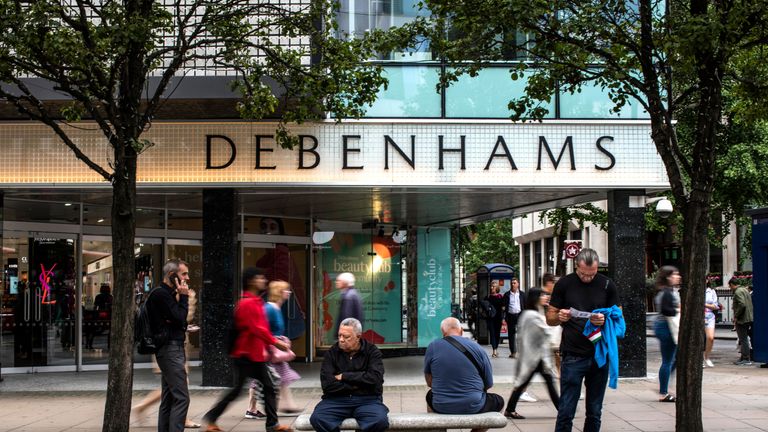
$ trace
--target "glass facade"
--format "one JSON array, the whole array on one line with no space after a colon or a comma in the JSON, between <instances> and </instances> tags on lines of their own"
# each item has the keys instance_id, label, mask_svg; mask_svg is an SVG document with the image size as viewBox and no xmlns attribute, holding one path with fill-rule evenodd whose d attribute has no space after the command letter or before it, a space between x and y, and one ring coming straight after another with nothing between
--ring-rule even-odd
<instances>
[{"instance_id":1,"label":"glass facade","mask_svg":"<svg viewBox=\"0 0 768 432\"><path fill-rule=\"evenodd\" d=\"M562 92L559 97L559 109L560 117L566 119L644 119L649 118L647 113L639 103L630 101L617 112L611 111L615 104L610 98L607 90L603 89L598 85L591 83L589 84L584 84L580 92L574 93Z\"/></svg>"},{"instance_id":2,"label":"glass facade","mask_svg":"<svg viewBox=\"0 0 768 432\"><path fill-rule=\"evenodd\" d=\"M428 13L420 9L418 0L340 0L337 18L338 28L337 32L338 36L345 39L349 38L360 37L371 30L378 29L386 30L394 26L401 26L411 21L416 17ZM414 49L404 52L384 53L379 56L379 60L395 60L414 61L431 60L432 55L429 47L429 43L425 41Z\"/></svg>"},{"instance_id":3,"label":"glass facade","mask_svg":"<svg viewBox=\"0 0 768 432\"><path fill-rule=\"evenodd\" d=\"M335 287L335 277L342 272L354 273L364 307L364 330L366 337L385 348L416 348L426 341L421 332L439 332L439 320L450 314L451 278L449 229L419 230L418 249L426 251L419 259L419 282L414 281L410 295L406 270L408 245L394 226L336 231L327 243L312 244L311 220L253 215L242 213L239 258L241 268L254 266L262 269L269 279L290 281L293 295L284 306L284 318L298 358L313 358L316 349L322 349L335 343L334 328L338 314L339 294ZM60 370L89 370L106 368L111 344L111 312L115 302L112 257L113 244L106 221L101 222L104 206L88 203L36 202L34 214L17 211L32 203L19 199L5 197L6 217L2 238L4 275L0 288L0 329L0 358L4 373L24 373ZM189 265L191 294L188 321L192 330L187 334L187 359L193 362L201 360L201 314L204 303L202 221L202 211L169 209L143 209L145 228L137 228L135 250L135 304L140 306L151 289L161 283L163 263L170 258L183 258ZM419 297L413 306L420 325L405 310L409 296ZM152 356L134 354L136 364L151 364Z\"/></svg>"},{"instance_id":4,"label":"glass facade","mask_svg":"<svg viewBox=\"0 0 768 432\"><path fill-rule=\"evenodd\" d=\"M382 236L366 232L336 232L328 243L313 245L314 259L313 273L314 283L314 301L315 313L314 337L319 346L330 346L336 341L336 331L341 295L335 284L336 277L341 273L348 272L354 274L356 281L355 287L360 297L363 307L363 332L365 337L380 346L401 346L405 344L402 312L403 296L401 256L405 256L405 245L394 242L388 231Z\"/></svg>"},{"instance_id":5,"label":"glass facade","mask_svg":"<svg viewBox=\"0 0 768 432\"><path fill-rule=\"evenodd\" d=\"M382 53L372 60L384 64L384 73L389 81L388 86L380 90L376 101L367 110L365 116L371 118L470 118L505 119L510 117L509 103L524 94L526 83L525 74L517 80L511 80L510 69L514 62L526 61L526 52L511 49L503 55L507 64L500 64L480 70L476 76L462 75L445 90L437 90L437 84L447 67L434 57L430 49L429 41L425 40L409 51L403 52ZM387 29L405 24L429 11L419 9L419 2L415 0L341 0L337 18L337 36L345 39L359 37L374 29ZM612 111L614 105L609 96L608 91L593 83L586 83L579 92L572 93L553 89L550 99L540 103L548 112L546 119L647 119L648 115L638 103L629 102L617 112ZM507 36L518 42L531 42L529 34L514 32Z\"/></svg>"},{"instance_id":6,"label":"glass facade","mask_svg":"<svg viewBox=\"0 0 768 432\"><path fill-rule=\"evenodd\" d=\"M440 67L414 66L393 66L385 68L385 75L389 81L388 87L380 91L375 102L366 112L366 117L407 117L440 118L442 114L441 105L441 95L435 90L439 81Z\"/></svg>"},{"instance_id":7,"label":"glass facade","mask_svg":"<svg viewBox=\"0 0 768 432\"><path fill-rule=\"evenodd\" d=\"M443 68L434 63L416 65L412 64L395 65L389 62L384 68L384 74L389 80L388 87L380 90L376 101L367 110L365 116L371 118L471 118L508 119L512 113L508 107L510 101L524 94L526 83L525 76L517 80L510 79L509 66L495 66L480 70L476 76L462 75L445 90L436 90ZM541 102L540 106L548 110L547 119L648 119L647 113L639 103L630 101L617 112L612 112L614 104L610 99L607 91L594 84L585 84L579 92L574 93L553 91L552 96L548 102Z\"/></svg>"},{"instance_id":8,"label":"glass facade","mask_svg":"<svg viewBox=\"0 0 768 432\"><path fill-rule=\"evenodd\" d=\"M446 109L445 116L449 118L509 118L513 113L508 107L509 101L523 94L526 84L525 78L514 81L510 79L509 68L493 68L483 69L474 77L463 75L445 91ZM549 103L544 105L549 111L547 118L554 118L555 114L554 95Z\"/></svg>"}]
</instances>

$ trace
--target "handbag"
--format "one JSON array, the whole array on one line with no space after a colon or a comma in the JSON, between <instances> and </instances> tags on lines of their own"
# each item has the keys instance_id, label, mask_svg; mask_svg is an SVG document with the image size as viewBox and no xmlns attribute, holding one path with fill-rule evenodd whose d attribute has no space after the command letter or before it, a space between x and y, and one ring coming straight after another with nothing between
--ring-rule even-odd
<instances>
[{"instance_id":1,"label":"handbag","mask_svg":"<svg viewBox=\"0 0 768 432\"><path fill-rule=\"evenodd\" d=\"M680 321L680 315L679 310L675 315L670 317L665 317L673 340L676 345L678 344L679 327Z\"/></svg>"},{"instance_id":2,"label":"handbag","mask_svg":"<svg viewBox=\"0 0 768 432\"><path fill-rule=\"evenodd\" d=\"M270 355L270 363L278 363L289 362L295 359L296 357L295 353L289 348L284 351L279 349L273 345L269 347ZM279 337L277 338L286 341L290 344L290 340L284 337Z\"/></svg>"}]
</instances>

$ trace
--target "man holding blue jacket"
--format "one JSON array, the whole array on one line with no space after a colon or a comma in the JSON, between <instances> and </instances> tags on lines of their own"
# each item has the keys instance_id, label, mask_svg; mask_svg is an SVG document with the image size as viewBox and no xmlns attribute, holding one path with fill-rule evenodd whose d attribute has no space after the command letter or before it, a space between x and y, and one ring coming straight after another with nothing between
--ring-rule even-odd
<instances>
[{"instance_id":1,"label":"man holding blue jacket","mask_svg":"<svg viewBox=\"0 0 768 432\"><path fill-rule=\"evenodd\" d=\"M584 331L588 322L597 329L602 328L606 322L606 316L602 313L591 313L596 310L610 308L618 305L618 292L613 282L605 276L597 273L599 261L598 254L593 249L585 248L574 258L575 272L561 278L555 285L546 314L548 324L552 326L560 325L563 329L560 351L562 357L560 382L561 386L561 393L555 432L571 431L583 381L586 388L586 415L583 432L596 432L600 431L602 406L609 375L609 363L604 363L601 367L595 355L595 343L601 336L600 332L586 335Z\"/></svg>"}]
</instances>

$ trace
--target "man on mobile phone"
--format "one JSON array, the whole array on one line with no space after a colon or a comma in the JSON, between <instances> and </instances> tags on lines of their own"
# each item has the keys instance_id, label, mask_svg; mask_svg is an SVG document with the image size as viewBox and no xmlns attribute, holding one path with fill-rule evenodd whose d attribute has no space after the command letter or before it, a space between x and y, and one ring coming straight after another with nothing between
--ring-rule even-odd
<instances>
[{"instance_id":1,"label":"man on mobile phone","mask_svg":"<svg viewBox=\"0 0 768 432\"><path fill-rule=\"evenodd\" d=\"M187 322L189 289L188 285L189 277L188 264L181 259L171 259L163 267L163 283L149 296L147 308L150 318L153 333L160 336L160 340L165 340L155 354L162 378L161 402L158 415L158 432L183 432L190 400L188 391L184 344Z\"/></svg>"}]
</instances>

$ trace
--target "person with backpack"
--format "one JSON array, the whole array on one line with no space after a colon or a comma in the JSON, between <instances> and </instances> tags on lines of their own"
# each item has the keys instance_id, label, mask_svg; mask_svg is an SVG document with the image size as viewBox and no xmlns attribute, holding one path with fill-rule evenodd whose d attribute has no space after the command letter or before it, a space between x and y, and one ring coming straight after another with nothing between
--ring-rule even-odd
<instances>
[{"instance_id":1,"label":"person with backpack","mask_svg":"<svg viewBox=\"0 0 768 432\"><path fill-rule=\"evenodd\" d=\"M243 272L243 291L242 298L236 305L233 318L233 346L230 352L234 367L234 386L204 415L203 420L207 425L206 432L217 432L223 430L215 423L232 401L238 397L247 378L253 378L261 382L266 416L266 432L293 432L290 427L278 423L276 404L276 389L267 365L266 347L273 345L283 351L289 348L288 344L274 337L271 332L264 310L264 304L259 294L265 290L266 279L260 270L249 268Z\"/></svg>"},{"instance_id":2,"label":"person with backpack","mask_svg":"<svg viewBox=\"0 0 768 432\"><path fill-rule=\"evenodd\" d=\"M497 349L500 341L501 329L501 325L503 318L502 312L504 308L503 297L500 293L499 286L497 280L491 283L490 293L481 303L480 310L486 320L489 333L490 341L492 348L492 357L498 357Z\"/></svg>"}]
</instances>

